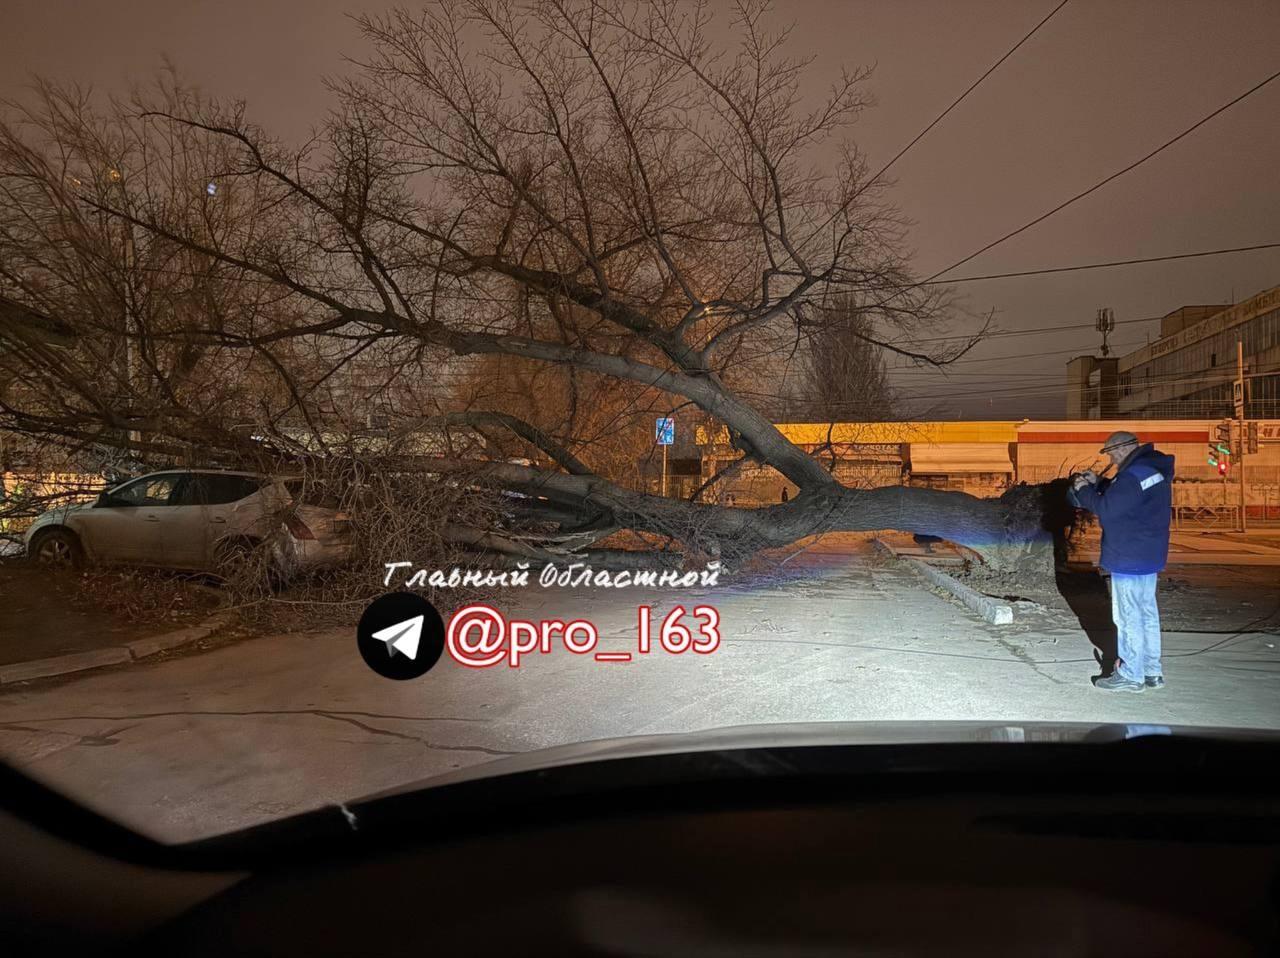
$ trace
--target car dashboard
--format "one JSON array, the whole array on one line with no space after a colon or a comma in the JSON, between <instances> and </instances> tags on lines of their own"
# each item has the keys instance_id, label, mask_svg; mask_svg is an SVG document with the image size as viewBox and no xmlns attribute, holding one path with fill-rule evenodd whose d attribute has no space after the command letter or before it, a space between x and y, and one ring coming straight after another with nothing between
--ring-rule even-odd
<instances>
[{"instance_id":1,"label":"car dashboard","mask_svg":"<svg viewBox=\"0 0 1280 958\"><path fill-rule=\"evenodd\" d=\"M29 953L73 944L92 951L181 955L685 955L689 956L1267 954L1279 946L1280 809L1265 766L1276 750L1270 743L1154 738L1085 745L999 744L722 749L586 761L404 791L185 846L158 846L118 829L101 833L81 809L78 828L42 832L28 821L26 843L0 842L7 881L5 920ZM52 886L78 880L77 900L86 905L108 893L123 901L118 921L78 918L75 906L21 912L36 891L30 879L67 854L78 863L45 878L39 894L67 895ZM7 832L20 818L11 810L2 821ZM26 848L26 864L12 860L17 847Z\"/></svg>"}]
</instances>

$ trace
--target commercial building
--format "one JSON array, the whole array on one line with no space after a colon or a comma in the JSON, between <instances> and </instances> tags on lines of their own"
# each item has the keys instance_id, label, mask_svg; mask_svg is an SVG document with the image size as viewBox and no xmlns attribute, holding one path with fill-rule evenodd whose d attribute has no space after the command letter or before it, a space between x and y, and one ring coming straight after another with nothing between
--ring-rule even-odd
<instances>
[{"instance_id":1,"label":"commercial building","mask_svg":"<svg viewBox=\"0 0 1280 958\"><path fill-rule=\"evenodd\" d=\"M1096 420L778 424L783 435L828 465L837 479L854 489L897 484L964 491L981 496L997 496L1017 482L1042 483L1092 467L1101 470L1108 462L1098 451L1112 430L1127 429L1175 457L1174 503L1180 522L1230 525L1239 520L1240 488L1234 471L1224 477L1208 462L1207 451L1219 420L1190 419L1101 421ZM1247 516L1252 520L1280 519L1280 421L1259 422L1260 448L1245 459ZM732 496L739 505L776 503L799 490L770 467L747 463L716 487L714 495L722 503ZM707 480L742 455L729 445L727 433L699 430L697 440L702 450L702 478Z\"/></svg>"},{"instance_id":2,"label":"commercial building","mask_svg":"<svg viewBox=\"0 0 1280 958\"><path fill-rule=\"evenodd\" d=\"M777 425L785 437L827 465L838 480L855 489L901 484L963 490L978 494L996 494L1014 482L1013 447L1016 441L1016 423L1011 421L989 422L798 423ZM790 497L799 490L770 467L752 463L740 468L726 487L739 503L780 502L784 488ZM702 473L705 480L741 455L729 446L727 433L712 437L700 430L697 438L702 450Z\"/></svg>"},{"instance_id":3,"label":"commercial building","mask_svg":"<svg viewBox=\"0 0 1280 958\"><path fill-rule=\"evenodd\" d=\"M1121 419L1223 418L1235 416L1233 386L1238 374L1237 351L1242 346L1245 370L1245 419L1280 420L1280 287L1273 288L1232 306L1184 306L1162 318L1158 340L1121 357L1078 356L1067 363L1067 419Z\"/></svg>"}]
</instances>

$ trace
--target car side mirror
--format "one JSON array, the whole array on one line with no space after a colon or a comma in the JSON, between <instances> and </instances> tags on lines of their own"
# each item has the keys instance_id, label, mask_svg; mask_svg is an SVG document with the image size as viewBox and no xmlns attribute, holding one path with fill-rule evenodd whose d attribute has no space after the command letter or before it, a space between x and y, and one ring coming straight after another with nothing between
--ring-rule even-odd
<instances>
[{"instance_id":1,"label":"car side mirror","mask_svg":"<svg viewBox=\"0 0 1280 958\"><path fill-rule=\"evenodd\" d=\"M102 491L99 495L95 504L96 508L112 507L121 504L114 498L109 491Z\"/></svg>"}]
</instances>

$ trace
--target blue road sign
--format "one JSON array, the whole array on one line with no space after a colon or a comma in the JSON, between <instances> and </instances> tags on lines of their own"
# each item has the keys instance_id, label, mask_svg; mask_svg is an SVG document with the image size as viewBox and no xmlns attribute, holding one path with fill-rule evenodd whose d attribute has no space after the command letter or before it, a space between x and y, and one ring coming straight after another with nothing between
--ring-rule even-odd
<instances>
[{"instance_id":1,"label":"blue road sign","mask_svg":"<svg viewBox=\"0 0 1280 958\"><path fill-rule=\"evenodd\" d=\"M668 446L674 444L675 423L673 417L659 417L656 421L656 442L660 445Z\"/></svg>"}]
</instances>

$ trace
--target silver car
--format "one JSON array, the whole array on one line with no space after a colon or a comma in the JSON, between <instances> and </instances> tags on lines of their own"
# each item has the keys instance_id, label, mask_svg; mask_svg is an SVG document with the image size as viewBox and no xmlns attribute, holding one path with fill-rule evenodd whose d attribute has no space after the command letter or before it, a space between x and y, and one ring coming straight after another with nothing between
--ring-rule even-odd
<instances>
[{"instance_id":1,"label":"silver car","mask_svg":"<svg viewBox=\"0 0 1280 958\"><path fill-rule=\"evenodd\" d=\"M349 558L351 550L348 518L335 508L298 503L301 481L245 472L206 470L165 470L131 480L102 492L95 502L60 507L38 516L25 535L26 554L42 564L73 566L84 562L134 564L170 569L228 574L246 557L264 549L270 556L272 572L289 575L306 568L338 564Z\"/></svg>"}]
</instances>

